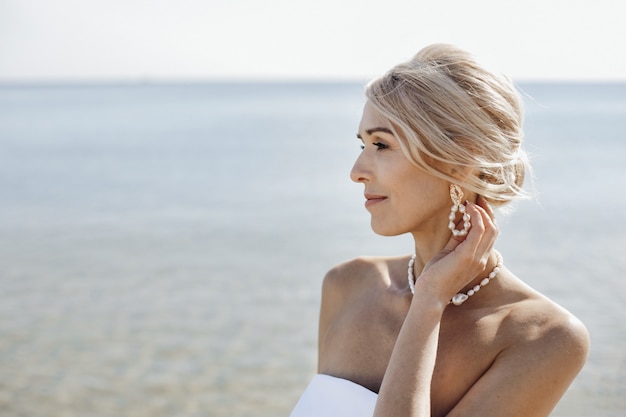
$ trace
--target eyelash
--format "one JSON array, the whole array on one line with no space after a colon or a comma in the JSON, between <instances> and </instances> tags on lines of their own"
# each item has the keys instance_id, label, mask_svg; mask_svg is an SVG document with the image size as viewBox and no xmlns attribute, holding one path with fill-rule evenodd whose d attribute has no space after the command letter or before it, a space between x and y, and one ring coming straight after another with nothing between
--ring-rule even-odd
<instances>
[{"instance_id":1,"label":"eyelash","mask_svg":"<svg viewBox=\"0 0 626 417\"><path fill-rule=\"evenodd\" d=\"M383 150L388 148L388 145L385 144L381 142L375 142L371 144L377 147L377 150ZM361 150L363 150L365 149L365 145L360 145Z\"/></svg>"}]
</instances>

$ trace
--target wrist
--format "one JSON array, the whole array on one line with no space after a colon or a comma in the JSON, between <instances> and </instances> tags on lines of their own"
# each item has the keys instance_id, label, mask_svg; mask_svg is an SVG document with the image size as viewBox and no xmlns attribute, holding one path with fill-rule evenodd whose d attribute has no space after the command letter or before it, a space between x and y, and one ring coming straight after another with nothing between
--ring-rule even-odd
<instances>
[{"instance_id":1,"label":"wrist","mask_svg":"<svg viewBox=\"0 0 626 417\"><path fill-rule=\"evenodd\" d=\"M441 294L434 286L424 279L419 279L415 284L415 293L414 293L411 305L419 305L420 310L427 310L436 313L444 313L443 312L449 303L450 299L447 295Z\"/></svg>"}]
</instances>

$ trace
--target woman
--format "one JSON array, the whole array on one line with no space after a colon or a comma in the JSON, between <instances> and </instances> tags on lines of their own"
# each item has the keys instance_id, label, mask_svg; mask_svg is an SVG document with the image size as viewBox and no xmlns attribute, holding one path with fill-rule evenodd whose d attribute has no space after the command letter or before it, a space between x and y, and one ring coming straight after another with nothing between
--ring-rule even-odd
<instances>
[{"instance_id":1,"label":"woman","mask_svg":"<svg viewBox=\"0 0 626 417\"><path fill-rule=\"evenodd\" d=\"M292 417L319 416L461 416L465 417L548 416L587 359L589 340L585 327L571 314L519 280L504 264L494 246L498 232L492 210L524 194L521 189L527 165L522 143L522 117L520 100L510 82L485 70L468 54L450 45L433 45L422 50L410 61L399 65L367 87L367 99L358 133L363 149L351 172L351 179L364 185L367 210L371 213L371 226L376 233L387 236L411 233L415 241L414 256L364 257L336 266L324 278L319 329L319 370L293 411Z\"/></svg>"}]
</instances>

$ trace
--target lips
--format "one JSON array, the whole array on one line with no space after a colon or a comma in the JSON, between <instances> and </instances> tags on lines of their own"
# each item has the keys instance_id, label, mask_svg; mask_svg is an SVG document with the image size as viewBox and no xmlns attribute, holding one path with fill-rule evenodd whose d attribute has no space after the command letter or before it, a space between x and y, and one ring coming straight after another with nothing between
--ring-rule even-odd
<instances>
[{"instance_id":1,"label":"lips","mask_svg":"<svg viewBox=\"0 0 626 417\"><path fill-rule=\"evenodd\" d=\"M379 203L383 201L387 198L386 196L369 193L365 193L364 195L366 200L365 204L367 208L368 207L372 205Z\"/></svg>"}]
</instances>

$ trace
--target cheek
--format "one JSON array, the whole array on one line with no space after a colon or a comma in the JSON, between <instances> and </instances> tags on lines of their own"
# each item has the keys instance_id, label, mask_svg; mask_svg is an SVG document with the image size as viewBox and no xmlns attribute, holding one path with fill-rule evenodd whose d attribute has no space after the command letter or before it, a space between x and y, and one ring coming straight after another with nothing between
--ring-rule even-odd
<instances>
[{"instance_id":1,"label":"cheek","mask_svg":"<svg viewBox=\"0 0 626 417\"><path fill-rule=\"evenodd\" d=\"M419 212L423 215L437 215L437 213L449 210L452 204L448 192L448 183L435 177L422 175L420 176L411 175L407 177L401 190L398 190L399 194L399 199L404 201L403 206L408 207Z\"/></svg>"}]
</instances>

